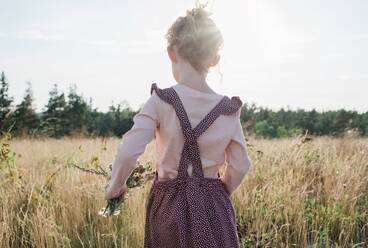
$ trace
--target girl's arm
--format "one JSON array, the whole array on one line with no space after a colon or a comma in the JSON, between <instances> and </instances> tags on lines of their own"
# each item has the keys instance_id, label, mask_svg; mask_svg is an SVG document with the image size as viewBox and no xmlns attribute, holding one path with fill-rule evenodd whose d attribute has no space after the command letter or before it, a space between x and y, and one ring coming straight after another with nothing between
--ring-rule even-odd
<instances>
[{"instance_id":1,"label":"girl's arm","mask_svg":"<svg viewBox=\"0 0 368 248\"><path fill-rule=\"evenodd\" d=\"M236 190L241 183L243 179L247 173L251 165L251 162L248 155L247 148L245 141L244 135L240 120L240 109L237 113L237 123L231 140L225 151L227 165L224 176L223 176L222 180L224 183L229 194L230 195Z\"/></svg>"},{"instance_id":2,"label":"girl's arm","mask_svg":"<svg viewBox=\"0 0 368 248\"><path fill-rule=\"evenodd\" d=\"M105 198L106 200L117 197L128 190L126 183L128 178L132 172L137 166L137 159L145 150L147 144L151 142L154 137L156 128L159 126L157 107L156 101L158 96L154 92L146 102L141 110L133 118L134 124L131 129L122 136L122 141L117 147L112 167L111 178L105 193Z\"/></svg>"}]
</instances>

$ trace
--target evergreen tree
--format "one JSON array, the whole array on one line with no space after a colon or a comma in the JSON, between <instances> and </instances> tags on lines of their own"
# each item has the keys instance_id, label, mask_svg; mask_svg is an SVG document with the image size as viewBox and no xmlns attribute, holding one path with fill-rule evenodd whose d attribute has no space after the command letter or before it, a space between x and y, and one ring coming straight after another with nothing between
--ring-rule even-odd
<instances>
[{"instance_id":1,"label":"evergreen tree","mask_svg":"<svg viewBox=\"0 0 368 248\"><path fill-rule=\"evenodd\" d=\"M89 105L88 104L83 98L82 96L77 94L76 90L76 86L75 84L69 88L68 101L66 109L66 117L68 121L67 129L67 133L70 134L76 133L84 135L88 133L87 130L87 122L89 114L92 110L91 110Z\"/></svg>"},{"instance_id":2,"label":"evergreen tree","mask_svg":"<svg viewBox=\"0 0 368 248\"><path fill-rule=\"evenodd\" d=\"M98 127L99 125L99 135L104 137L114 135L113 131L114 129L114 113L116 110L116 108L113 103L111 104L113 105L109 106L109 109L107 113L102 113L100 117L98 123L99 121Z\"/></svg>"},{"instance_id":3,"label":"evergreen tree","mask_svg":"<svg viewBox=\"0 0 368 248\"><path fill-rule=\"evenodd\" d=\"M352 121L353 113L352 111L347 111L343 109L341 109L337 111L336 114L334 121L334 130L336 134L341 134L348 130Z\"/></svg>"},{"instance_id":4,"label":"evergreen tree","mask_svg":"<svg viewBox=\"0 0 368 248\"><path fill-rule=\"evenodd\" d=\"M39 118L37 114L33 105L34 98L33 97L31 82L27 82L28 86L28 88L26 89L24 97L22 101L19 105L17 105L13 115L12 116L12 121L13 119L15 124L14 129L14 133L17 135L33 135L36 130L39 124Z\"/></svg>"},{"instance_id":5,"label":"evergreen tree","mask_svg":"<svg viewBox=\"0 0 368 248\"><path fill-rule=\"evenodd\" d=\"M66 103L64 93L59 93L56 83L53 88L49 93L49 99L45 109L42 114L42 129L44 133L52 137L60 137L66 134L66 130L65 126L66 122L65 116L66 107Z\"/></svg>"},{"instance_id":6,"label":"evergreen tree","mask_svg":"<svg viewBox=\"0 0 368 248\"><path fill-rule=\"evenodd\" d=\"M3 71L0 76L0 131L7 131L11 124L10 123L11 104L12 104L13 100L13 98L8 96L8 92L9 86L4 73Z\"/></svg>"},{"instance_id":7,"label":"evergreen tree","mask_svg":"<svg viewBox=\"0 0 368 248\"><path fill-rule=\"evenodd\" d=\"M114 121L113 124L113 132L115 136L121 137L124 133L130 129L133 124L132 119L134 117L129 114L132 113L128 103L126 101L122 101L122 102L118 104L116 108L115 107L111 108L110 109Z\"/></svg>"},{"instance_id":8,"label":"evergreen tree","mask_svg":"<svg viewBox=\"0 0 368 248\"><path fill-rule=\"evenodd\" d=\"M361 114L358 119L359 124L358 125L358 129L361 135L365 135L368 136L368 111L366 112Z\"/></svg>"},{"instance_id":9,"label":"evergreen tree","mask_svg":"<svg viewBox=\"0 0 368 248\"><path fill-rule=\"evenodd\" d=\"M87 132L89 136L98 136L99 134L99 118L102 113L98 112L97 109L98 108L94 108L92 102L92 98L90 98L88 105L89 113L88 111L86 122L85 124Z\"/></svg>"}]
</instances>

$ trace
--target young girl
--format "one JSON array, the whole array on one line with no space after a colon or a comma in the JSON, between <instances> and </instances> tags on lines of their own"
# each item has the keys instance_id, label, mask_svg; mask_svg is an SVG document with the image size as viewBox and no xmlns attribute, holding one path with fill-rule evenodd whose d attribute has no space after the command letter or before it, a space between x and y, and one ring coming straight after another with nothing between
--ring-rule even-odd
<instances>
[{"instance_id":1,"label":"young girl","mask_svg":"<svg viewBox=\"0 0 368 248\"><path fill-rule=\"evenodd\" d=\"M207 85L206 78L209 68L216 65L219 61L218 51L223 42L222 35L203 7L199 6L187 12L186 16L178 18L169 29L167 34L168 46L167 51L172 64L172 72L177 84L163 90L155 83L151 85L151 95L139 113L135 115L133 127L123 135L122 143L119 144L113 165L111 179L104 199L111 199L127 192L126 181L136 165L137 158L145 151L146 146L155 136L156 140L156 175L147 199L144 247L171 248L169 247L228 248L239 247L235 212L230 199L231 195L241 183L251 164L248 155L240 118L242 102L238 96L230 98L216 93ZM223 177L220 177L219 170L226 160L226 170Z\"/></svg>"}]
</instances>

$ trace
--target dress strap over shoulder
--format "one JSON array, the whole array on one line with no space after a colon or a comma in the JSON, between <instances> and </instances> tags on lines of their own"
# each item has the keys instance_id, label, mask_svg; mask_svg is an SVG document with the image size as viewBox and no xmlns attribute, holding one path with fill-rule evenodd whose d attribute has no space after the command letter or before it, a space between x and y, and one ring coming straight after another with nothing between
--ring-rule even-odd
<instances>
[{"instance_id":1,"label":"dress strap over shoulder","mask_svg":"<svg viewBox=\"0 0 368 248\"><path fill-rule=\"evenodd\" d=\"M189 131L185 132L184 130L192 130L192 128L188 117L183 105L178 97L176 92L172 87L163 89L158 88L156 84L155 82L151 87L151 93L152 95L154 89L160 99L172 105L180 121L184 136L185 136L186 140L193 140L194 138L195 137L191 137L191 132Z\"/></svg>"},{"instance_id":2,"label":"dress strap over shoulder","mask_svg":"<svg viewBox=\"0 0 368 248\"><path fill-rule=\"evenodd\" d=\"M160 89L155 82L151 86L151 94L155 91L159 98L173 106L180 123L185 140L179 167L179 177L188 177L187 171L187 167L190 162L192 163L194 176L203 177L202 167L197 140L200 135L205 132L220 115L231 115L236 113L242 105L242 102L239 97L235 96L231 98L224 96L216 106L201 120L197 126L193 129L190 123L189 119L182 102L175 89L172 87Z\"/></svg>"},{"instance_id":3,"label":"dress strap over shoulder","mask_svg":"<svg viewBox=\"0 0 368 248\"><path fill-rule=\"evenodd\" d=\"M219 110L220 114L226 115L230 115L235 113L242 107L243 103L241 100L239 96L232 96L230 99L228 96L224 96L225 99L220 109ZM151 94L155 91L159 97L163 100L168 103L172 103L173 99L173 98L168 91L171 91L172 88L164 88L162 89L158 87L156 83L152 83L150 91Z\"/></svg>"}]
</instances>

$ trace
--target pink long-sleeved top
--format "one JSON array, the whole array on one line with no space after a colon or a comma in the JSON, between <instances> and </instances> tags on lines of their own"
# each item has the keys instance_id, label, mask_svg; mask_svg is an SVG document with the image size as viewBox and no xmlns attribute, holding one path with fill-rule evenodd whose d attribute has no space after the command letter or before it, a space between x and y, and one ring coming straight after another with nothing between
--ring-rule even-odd
<instances>
[{"instance_id":1,"label":"pink long-sleeved top","mask_svg":"<svg viewBox=\"0 0 368 248\"><path fill-rule=\"evenodd\" d=\"M156 161L155 165L158 175L158 180L166 180L174 178L177 176L180 157L182 149L184 145L184 138L179 121L173 107L159 98L154 90L139 112L133 118L134 124L132 128L122 136L122 142L118 145L113 164L111 177L105 196L109 199L118 196L121 189L126 183L128 177L137 165L137 160L141 154L145 151L146 146L155 137L156 149ZM212 125L198 138L198 142L204 176L214 178L218 177L218 172L221 166L226 165L225 173L221 178L230 194L239 186L249 169L251 164L248 154L243 131L240 120L241 107L235 114L227 116L221 114ZM173 86L180 98L188 115L192 127L196 126L217 103L222 99L223 95L207 93L199 91L182 84L177 84ZM192 167L188 165L188 174L192 176Z\"/></svg>"}]
</instances>

